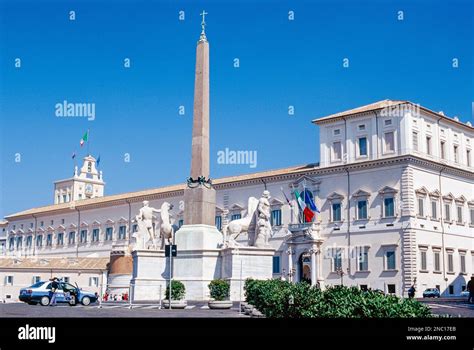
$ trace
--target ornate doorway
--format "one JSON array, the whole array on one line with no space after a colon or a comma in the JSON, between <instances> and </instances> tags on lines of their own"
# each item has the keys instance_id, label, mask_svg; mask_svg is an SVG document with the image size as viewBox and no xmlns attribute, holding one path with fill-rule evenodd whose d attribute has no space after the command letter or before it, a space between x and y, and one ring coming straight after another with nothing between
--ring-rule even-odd
<instances>
[{"instance_id":1,"label":"ornate doorway","mask_svg":"<svg viewBox=\"0 0 474 350\"><path fill-rule=\"evenodd\" d=\"M302 281L308 282L310 285L311 283L311 255L308 253L302 253L299 258L298 270L299 274L298 274L300 283Z\"/></svg>"}]
</instances>

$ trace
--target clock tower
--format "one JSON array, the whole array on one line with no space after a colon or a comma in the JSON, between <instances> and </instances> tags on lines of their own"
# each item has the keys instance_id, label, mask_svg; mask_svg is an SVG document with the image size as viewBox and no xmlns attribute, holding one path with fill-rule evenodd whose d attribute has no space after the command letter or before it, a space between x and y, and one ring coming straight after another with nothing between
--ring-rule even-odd
<instances>
[{"instance_id":1,"label":"clock tower","mask_svg":"<svg viewBox=\"0 0 474 350\"><path fill-rule=\"evenodd\" d=\"M56 181L54 184L54 203L57 204L80 200L84 199L95 198L104 196L104 189L105 183L103 180L102 171L98 171L97 168L96 160L93 156L89 155L83 158L83 164L79 171L77 165L74 170L74 174L72 178Z\"/></svg>"}]
</instances>

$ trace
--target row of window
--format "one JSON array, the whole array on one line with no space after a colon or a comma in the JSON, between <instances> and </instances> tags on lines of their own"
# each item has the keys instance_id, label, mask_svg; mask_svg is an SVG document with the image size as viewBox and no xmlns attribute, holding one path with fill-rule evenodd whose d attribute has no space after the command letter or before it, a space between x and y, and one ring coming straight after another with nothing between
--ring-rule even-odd
<instances>
[{"instance_id":1,"label":"row of window","mask_svg":"<svg viewBox=\"0 0 474 350\"><path fill-rule=\"evenodd\" d=\"M443 206L443 213L439 213L439 199L434 198L429 200L430 210L430 215L431 219L438 220L444 214L443 221L449 222L453 222L452 213L452 203L450 202L444 201ZM464 205L460 203L455 205L455 218L457 224L464 225ZM418 196L417 200L418 206L417 215L420 217L426 217L425 211L426 201L425 197ZM474 207L469 207L469 221L470 225L474 225Z\"/></svg>"},{"instance_id":2,"label":"row of window","mask_svg":"<svg viewBox=\"0 0 474 350\"><path fill-rule=\"evenodd\" d=\"M441 249L433 248L432 250L433 272L442 273L442 264ZM421 272L429 272L427 261L428 261L428 248L420 248L420 268ZM446 269L448 273L455 273L454 258L454 250L446 250ZM459 251L459 272L463 274L467 272L466 267L466 251Z\"/></svg>"},{"instance_id":3,"label":"row of window","mask_svg":"<svg viewBox=\"0 0 474 350\"><path fill-rule=\"evenodd\" d=\"M369 272L369 247L357 247L355 256L356 258L357 272ZM344 257L345 253L345 248L328 248L329 254L331 258L331 272L337 273L342 271L342 261ZM397 271L396 258L396 249L388 247L384 249L384 271ZM273 256L273 274L281 273L280 255Z\"/></svg>"},{"instance_id":4,"label":"row of window","mask_svg":"<svg viewBox=\"0 0 474 350\"><path fill-rule=\"evenodd\" d=\"M429 134L425 138L425 152L429 155L433 155L432 138ZM442 160L447 160L446 141L441 140L439 144L439 155ZM412 135L412 139L413 149L416 151L420 151L419 142L419 134L417 131L413 131ZM452 157L455 163L460 163L459 145L455 144L452 147L453 157ZM465 155L466 165L470 167L472 163L471 158L471 150L466 148Z\"/></svg>"},{"instance_id":5,"label":"row of window","mask_svg":"<svg viewBox=\"0 0 474 350\"><path fill-rule=\"evenodd\" d=\"M64 232L57 233L56 238L56 245L61 246L65 244L65 239L67 236L67 245L74 245L76 242L76 231L70 231L66 237ZM20 236L9 238L9 249L12 250L16 247L17 251L22 248L24 238ZM80 230L79 243L87 243L89 234L87 229ZM113 227L107 227L105 231L104 241L113 241ZM100 238L100 232L99 228L94 228L90 237L92 242L99 242ZM122 240L126 239L126 226L120 226L117 239ZM50 248L53 244L53 234L51 233L46 235L46 246ZM43 235L36 235L36 247L43 247ZM28 249L32 247L33 239L33 235L26 236L26 248Z\"/></svg>"},{"instance_id":6,"label":"row of window","mask_svg":"<svg viewBox=\"0 0 474 350\"><path fill-rule=\"evenodd\" d=\"M364 220L368 219L368 199L359 199L356 203L356 220ZM382 213L384 218L389 218L395 216L395 201L393 197L385 197L383 200L383 204ZM331 222L338 222L342 221L342 202L335 202L331 204Z\"/></svg>"},{"instance_id":7,"label":"row of window","mask_svg":"<svg viewBox=\"0 0 474 350\"><path fill-rule=\"evenodd\" d=\"M360 247L357 249L356 260L356 268L357 272L364 272L369 271L369 257L368 253L369 247ZM384 249L383 263L384 263L383 267L385 271L397 271L396 260L396 252L395 248ZM344 248L332 248L331 269L332 272L342 272L342 262L344 254Z\"/></svg>"}]
</instances>

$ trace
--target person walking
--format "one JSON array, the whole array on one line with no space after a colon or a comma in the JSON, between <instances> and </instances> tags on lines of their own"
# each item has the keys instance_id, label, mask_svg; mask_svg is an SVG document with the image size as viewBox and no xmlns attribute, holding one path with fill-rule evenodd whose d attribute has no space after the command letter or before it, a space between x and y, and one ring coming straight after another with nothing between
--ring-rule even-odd
<instances>
[{"instance_id":1,"label":"person walking","mask_svg":"<svg viewBox=\"0 0 474 350\"><path fill-rule=\"evenodd\" d=\"M474 299L474 276L471 276L471 279L468 281L467 286L467 290L469 293L468 299L468 303L473 303Z\"/></svg>"},{"instance_id":2,"label":"person walking","mask_svg":"<svg viewBox=\"0 0 474 350\"><path fill-rule=\"evenodd\" d=\"M56 298L57 290L59 287L59 281L57 277L54 277L52 280L51 287L51 291L50 304L48 305L53 306L57 305L56 304Z\"/></svg>"},{"instance_id":3,"label":"person walking","mask_svg":"<svg viewBox=\"0 0 474 350\"><path fill-rule=\"evenodd\" d=\"M416 290L414 283L408 290L408 296L410 299L414 298Z\"/></svg>"}]
</instances>

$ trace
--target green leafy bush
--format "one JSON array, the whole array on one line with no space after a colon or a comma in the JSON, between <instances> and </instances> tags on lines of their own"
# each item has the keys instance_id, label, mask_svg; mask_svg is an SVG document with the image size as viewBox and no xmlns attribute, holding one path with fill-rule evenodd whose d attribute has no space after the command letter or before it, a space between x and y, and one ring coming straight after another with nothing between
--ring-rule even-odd
<instances>
[{"instance_id":1,"label":"green leafy bush","mask_svg":"<svg viewBox=\"0 0 474 350\"><path fill-rule=\"evenodd\" d=\"M171 285L171 299L174 300L179 300L184 299L185 295L185 287L183 283L177 280L172 280ZM169 300L169 283L168 285L165 294L165 300Z\"/></svg>"},{"instance_id":2,"label":"green leafy bush","mask_svg":"<svg viewBox=\"0 0 474 350\"><path fill-rule=\"evenodd\" d=\"M210 293L211 298L212 298L217 301L227 300L229 298L230 294L230 285L228 281L221 279L214 279L216 280L212 280L208 286Z\"/></svg>"},{"instance_id":3,"label":"green leafy bush","mask_svg":"<svg viewBox=\"0 0 474 350\"><path fill-rule=\"evenodd\" d=\"M394 296L385 295L371 291L365 292L355 287L334 286L322 291L305 283L298 283L294 284L286 281L276 280L269 280L263 281L247 279L244 288L247 302L253 305L267 317L278 318L370 318L431 317L430 309L414 299L405 299Z\"/></svg>"}]
</instances>

